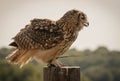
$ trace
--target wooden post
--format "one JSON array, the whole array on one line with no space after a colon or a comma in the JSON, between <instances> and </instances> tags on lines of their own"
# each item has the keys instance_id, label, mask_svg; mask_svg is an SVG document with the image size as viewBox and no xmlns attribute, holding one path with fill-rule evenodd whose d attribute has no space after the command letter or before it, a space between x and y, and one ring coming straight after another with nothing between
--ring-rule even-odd
<instances>
[{"instance_id":1,"label":"wooden post","mask_svg":"<svg viewBox=\"0 0 120 81\"><path fill-rule=\"evenodd\" d=\"M76 66L69 66L65 67L57 68L59 67L54 67L48 68L50 67L44 67L43 71L44 73L44 75L43 80L46 81L80 81L80 67Z\"/></svg>"}]
</instances>

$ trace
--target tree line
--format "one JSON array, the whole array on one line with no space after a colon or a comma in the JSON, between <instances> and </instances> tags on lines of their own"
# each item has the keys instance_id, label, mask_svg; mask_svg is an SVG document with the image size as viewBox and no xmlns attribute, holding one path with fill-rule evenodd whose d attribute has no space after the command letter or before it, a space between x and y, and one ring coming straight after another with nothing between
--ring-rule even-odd
<instances>
[{"instance_id":1,"label":"tree line","mask_svg":"<svg viewBox=\"0 0 120 81\"><path fill-rule=\"evenodd\" d=\"M81 81L120 81L120 51L112 50L107 49L107 47L101 46L94 50L93 50L88 49L82 50L71 49L66 52L63 57L64 58L59 58L59 59L63 64L71 66L80 66L81 70ZM0 51L0 81L43 81L43 64L39 64L35 61L34 60L28 64L26 65L21 69L20 70L19 65L13 65L8 63L5 58L13 49L5 48L1 48Z\"/></svg>"}]
</instances>

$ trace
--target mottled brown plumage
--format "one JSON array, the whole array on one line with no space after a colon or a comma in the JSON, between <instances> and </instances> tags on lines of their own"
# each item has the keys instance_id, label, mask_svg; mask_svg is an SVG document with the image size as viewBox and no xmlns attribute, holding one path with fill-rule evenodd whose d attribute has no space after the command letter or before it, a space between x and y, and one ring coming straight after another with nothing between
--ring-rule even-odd
<instances>
[{"instance_id":1,"label":"mottled brown plumage","mask_svg":"<svg viewBox=\"0 0 120 81\"><path fill-rule=\"evenodd\" d=\"M12 46L16 47L16 50L11 54L7 56L7 60L12 63L16 64L20 64L21 66L21 67L25 64L29 62L30 60L34 59L40 61L42 61L46 63L55 65L56 66L60 66L60 64L57 60L56 58L63 54L64 54L65 51L69 49L69 48L76 39L78 35L78 33L84 26L88 26L89 25L87 21L87 16L82 12L78 10L71 10L69 11L63 15L63 17L56 21L54 21L47 19L34 19L30 21L32 22L24 27L26 28L21 29L19 33L13 38L15 40L9 45Z\"/></svg>"}]
</instances>

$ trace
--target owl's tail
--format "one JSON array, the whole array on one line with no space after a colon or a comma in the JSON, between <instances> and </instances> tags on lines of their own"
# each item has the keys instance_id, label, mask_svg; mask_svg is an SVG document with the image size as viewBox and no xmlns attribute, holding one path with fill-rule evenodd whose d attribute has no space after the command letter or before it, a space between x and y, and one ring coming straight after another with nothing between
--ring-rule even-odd
<instances>
[{"instance_id":1,"label":"owl's tail","mask_svg":"<svg viewBox=\"0 0 120 81\"><path fill-rule=\"evenodd\" d=\"M27 51L23 51L22 49L22 51L17 49L18 50L13 51L11 54L6 57L6 58L8 61L9 62L13 64L20 64L20 68L24 67L22 66L28 63L32 58L31 54Z\"/></svg>"}]
</instances>

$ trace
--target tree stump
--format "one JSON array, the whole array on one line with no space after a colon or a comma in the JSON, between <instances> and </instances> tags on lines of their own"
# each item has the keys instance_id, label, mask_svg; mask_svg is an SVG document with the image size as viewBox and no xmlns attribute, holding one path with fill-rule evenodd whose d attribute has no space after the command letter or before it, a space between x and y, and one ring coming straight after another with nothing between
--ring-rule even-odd
<instances>
[{"instance_id":1,"label":"tree stump","mask_svg":"<svg viewBox=\"0 0 120 81\"><path fill-rule=\"evenodd\" d=\"M44 73L44 75L43 80L46 81L80 81L80 67L76 66L66 66L64 67L60 67L62 68L56 67L44 67L43 71Z\"/></svg>"}]
</instances>

